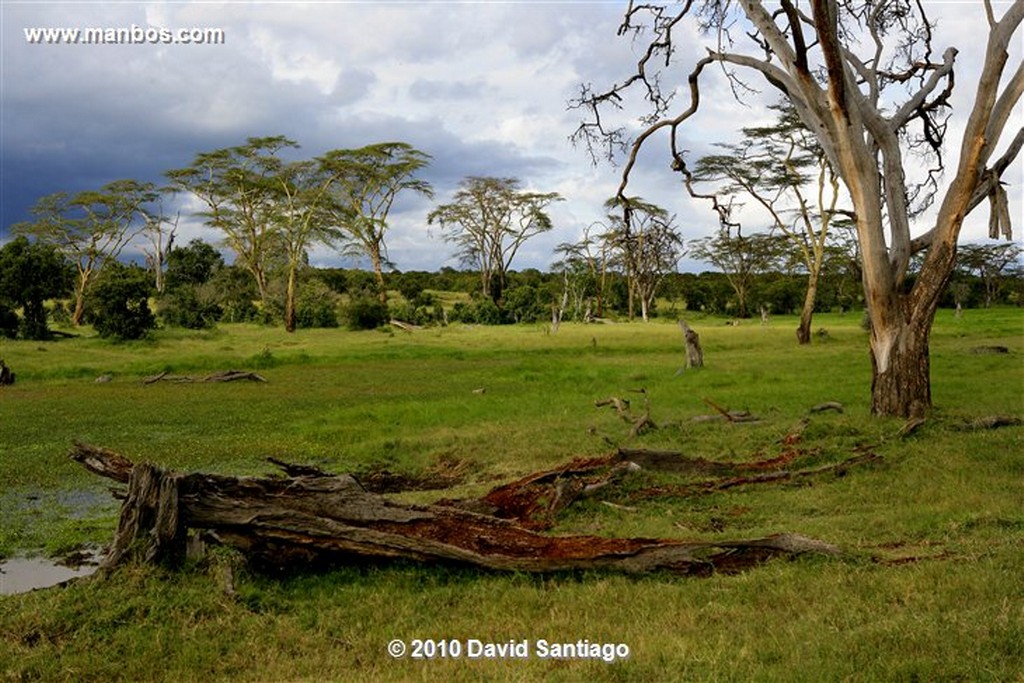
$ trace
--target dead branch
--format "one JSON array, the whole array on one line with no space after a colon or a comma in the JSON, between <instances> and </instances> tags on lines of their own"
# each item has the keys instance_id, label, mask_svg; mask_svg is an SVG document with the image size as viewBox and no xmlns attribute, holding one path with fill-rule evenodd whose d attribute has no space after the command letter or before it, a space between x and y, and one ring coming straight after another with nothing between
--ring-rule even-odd
<instances>
[{"instance_id":1,"label":"dead branch","mask_svg":"<svg viewBox=\"0 0 1024 683\"><path fill-rule=\"evenodd\" d=\"M422 327L414 324L409 323L395 319L388 320L390 325L406 332L411 333L414 331L422 329Z\"/></svg>"},{"instance_id":2,"label":"dead branch","mask_svg":"<svg viewBox=\"0 0 1024 683\"><path fill-rule=\"evenodd\" d=\"M916 417L908 420L901 428L898 433L899 438L905 438L917 431L922 426L927 422L927 419L922 417Z\"/></svg>"},{"instance_id":3,"label":"dead branch","mask_svg":"<svg viewBox=\"0 0 1024 683\"><path fill-rule=\"evenodd\" d=\"M994 429L1009 426L1019 426L1024 424L1024 418L1015 416L1001 415L981 417L957 427L962 430L971 430Z\"/></svg>"},{"instance_id":4,"label":"dead branch","mask_svg":"<svg viewBox=\"0 0 1024 683\"><path fill-rule=\"evenodd\" d=\"M840 413L844 413L844 408L841 403L834 401L819 403L809 409L809 413L817 413L831 410Z\"/></svg>"},{"instance_id":5,"label":"dead branch","mask_svg":"<svg viewBox=\"0 0 1024 683\"><path fill-rule=\"evenodd\" d=\"M784 470L753 475L740 476L681 485L653 487L637 491L630 495L630 499L637 500L668 496L681 497L724 490L740 486L785 481L809 477L831 472L837 476L844 476L851 467L869 463L882 461L882 457L872 452L867 452L849 458L840 462L802 470Z\"/></svg>"},{"instance_id":6,"label":"dead branch","mask_svg":"<svg viewBox=\"0 0 1024 683\"><path fill-rule=\"evenodd\" d=\"M738 423L759 422L761 418L747 411L727 411L723 413L711 415L698 415L690 419L694 422L710 422L724 420L731 423Z\"/></svg>"},{"instance_id":7,"label":"dead branch","mask_svg":"<svg viewBox=\"0 0 1024 683\"><path fill-rule=\"evenodd\" d=\"M606 399L596 400L594 403L595 407L602 407L609 406L613 407L618 415L629 421L630 419L630 403L628 399L623 399L616 397L610 397Z\"/></svg>"},{"instance_id":8,"label":"dead branch","mask_svg":"<svg viewBox=\"0 0 1024 683\"><path fill-rule=\"evenodd\" d=\"M793 449L787 450L781 456L747 463L732 463L709 460L701 457L687 456L679 452L620 448L615 457L618 461L631 462L646 470L677 474L723 476L737 476L745 472L778 469L792 462L801 455L800 451Z\"/></svg>"},{"instance_id":9,"label":"dead branch","mask_svg":"<svg viewBox=\"0 0 1024 683\"><path fill-rule=\"evenodd\" d=\"M741 571L775 557L789 557L806 553L840 555L836 546L795 534L778 534L764 538L734 541L688 542L673 539L605 538L590 536L544 536L509 521L446 506L400 504L364 490L350 475L268 478L179 473L144 463L137 464L107 450L76 443L69 456L97 473L108 473L120 481L127 475L130 495L123 505L116 539L104 565L108 570L134 557L152 563L176 564L183 555L188 529L204 529L217 542L238 549L256 565L269 567L306 566L314 562L405 559L428 563L453 563L495 570L536 572L593 569L640 573L666 570L691 575Z\"/></svg>"},{"instance_id":10,"label":"dead branch","mask_svg":"<svg viewBox=\"0 0 1024 683\"><path fill-rule=\"evenodd\" d=\"M649 397L645 389L641 388L633 391L644 395L644 412L638 416L634 416L631 411L631 402L627 399L612 397L595 401L595 407L602 407L609 406L613 407L620 418L630 425L630 438L634 438L650 430L655 430L659 428L650 416L650 402Z\"/></svg>"},{"instance_id":11,"label":"dead branch","mask_svg":"<svg viewBox=\"0 0 1024 683\"><path fill-rule=\"evenodd\" d=\"M206 382L228 382L241 380L245 380L266 383L267 381L264 377L254 372L234 370L228 370L226 371L218 372L207 376L201 381Z\"/></svg>"}]
</instances>

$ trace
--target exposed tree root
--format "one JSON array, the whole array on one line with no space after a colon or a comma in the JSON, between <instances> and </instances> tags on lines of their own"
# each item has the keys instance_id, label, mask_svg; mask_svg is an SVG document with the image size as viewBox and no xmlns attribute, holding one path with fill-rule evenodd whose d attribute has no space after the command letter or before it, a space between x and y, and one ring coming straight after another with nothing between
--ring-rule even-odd
<instances>
[{"instance_id":1,"label":"exposed tree root","mask_svg":"<svg viewBox=\"0 0 1024 683\"><path fill-rule=\"evenodd\" d=\"M173 566L182 560L188 529L202 529L218 542L242 551L254 564L270 567L305 566L312 562L407 559L422 562L455 563L496 570L539 572L588 569L603 569L634 573L669 571L692 575L742 571L769 559L811 553L837 556L840 550L829 544L794 534L780 534L758 539L708 542L686 542L672 539L606 538L591 536L544 536L507 520L441 505L403 505L364 490L351 475L328 476L320 472L282 478L235 477L207 474L183 474L144 463L136 464L115 452L78 443L69 456L95 473L128 484L129 494L123 505L115 542L103 565L108 570L132 557Z\"/></svg>"}]
</instances>

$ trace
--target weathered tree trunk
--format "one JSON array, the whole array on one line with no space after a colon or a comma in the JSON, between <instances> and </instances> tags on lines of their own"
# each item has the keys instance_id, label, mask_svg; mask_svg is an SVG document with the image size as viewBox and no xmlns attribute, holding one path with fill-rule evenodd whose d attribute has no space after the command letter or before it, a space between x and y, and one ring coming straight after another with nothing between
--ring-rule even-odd
<instances>
[{"instance_id":1,"label":"weathered tree trunk","mask_svg":"<svg viewBox=\"0 0 1024 683\"><path fill-rule=\"evenodd\" d=\"M377 290L378 299L380 303L386 305L388 300L387 294L387 290L383 274L383 260L379 244L373 244L371 247L371 259Z\"/></svg>"},{"instance_id":2,"label":"weathered tree trunk","mask_svg":"<svg viewBox=\"0 0 1024 683\"><path fill-rule=\"evenodd\" d=\"M290 333L295 331L296 327L296 312L295 308L296 288L296 272L294 267L290 267L288 272L284 318L285 330Z\"/></svg>"},{"instance_id":3,"label":"weathered tree trunk","mask_svg":"<svg viewBox=\"0 0 1024 683\"><path fill-rule=\"evenodd\" d=\"M207 529L217 541L242 551L253 563L270 568L307 565L314 562L405 559L431 563L453 563L490 569L535 572L589 569L605 569L634 573L665 570L696 575L743 570L773 557L812 553L838 555L838 548L793 533L740 541L688 542L670 539L606 538L591 536L544 536L511 521L443 505L404 505L365 491L351 475L330 475L311 468L287 467L288 478L228 477L222 475L173 473L145 464L136 464L112 451L77 443L70 456L95 473L129 484L129 494L122 507L118 533L104 566L110 568L134 555L149 562L174 563L182 556L187 529Z\"/></svg>"},{"instance_id":4,"label":"weathered tree trunk","mask_svg":"<svg viewBox=\"0 0 1024 683\"><path fill-rule=\"evenodd\" d=\"M906 417L922 417L931 406L930 380L929 341L930 323L912 322L897 324L877 332L873 326L871 339L872 379L872 413L876 415Z\"/></svg>"},{"instance_id":5,"label":"weathered tree trunk","mask_svg":"<svg viewBox=\"0 0 1024 683\"><path fill-rule=\"evenodd\" d=\"M872 287L873 283L865 282L865 291L873 305L868 308L871 324L872 392L872 413L877 415L919 419L931 408L929 339L940 296L952 273L955 262L955 229L952 240L933 245L910 294L888 293Z\"/></svg>"},{"instance_id":6,"label":"weathered tree trunk","mask_svg":"<svg viewBox=\"0 0 1024 683\"><path fill-rule=\"evenodd\" d=\"M80 273L75 285L74 292L75 305L71 318L71 324L76 327L81 326L84 315L85 309L85 295L89 282L89 276L85 273Z\"/></svg>"},{"instance_id":7,"label":"weathered tree trunk","mask_svg":"<svg viewBox=\"0 0 1024 683\"><path fill-rule=\"evenodd\" d=\"M811 343L812 330L812 321L816 298L818 279L817 273L812 273L809 277L802 310L801 311L800 322L796 333L799 345L803 345Z\"/></svg>"}]
</instances>

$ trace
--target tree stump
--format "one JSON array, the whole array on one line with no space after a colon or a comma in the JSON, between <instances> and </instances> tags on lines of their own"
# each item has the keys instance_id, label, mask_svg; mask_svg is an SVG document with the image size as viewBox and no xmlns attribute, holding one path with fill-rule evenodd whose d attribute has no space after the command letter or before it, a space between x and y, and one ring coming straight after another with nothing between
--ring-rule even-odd
<instances>
[{"instance_id":1,"label":"tree stump","mask_svg":"<svg viewBox=\"0 0 1024 683\"><path fill-rule=\"evenodd\" d=\"M693 329L689 327L685 320L680 319L679 324L683 333L686 346L686 368L697 367L703 367L703 352L700 343L699 335Z\"/></svg>"},{"instance_id":2,"label":"tree stump","mask_svg":"<svg viewBox=\"0 0 1024 683\"><path fill-rule=\"evenodd\" d=\"M11 385L15 383L15 375L11 369L5 363L1 358L0 360L0 386Z\"/></svg>"}]
</instances>

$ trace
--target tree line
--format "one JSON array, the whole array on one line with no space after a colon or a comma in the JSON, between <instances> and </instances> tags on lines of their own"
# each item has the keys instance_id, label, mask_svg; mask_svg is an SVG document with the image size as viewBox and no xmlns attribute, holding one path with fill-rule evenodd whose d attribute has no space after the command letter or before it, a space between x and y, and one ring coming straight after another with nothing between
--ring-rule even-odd
<instances>
[{"instance_id":1,"label":"tree line","mask_svg":"<svg viewBox=\"0 0 1024 683\"><path fill-rule=\"evenodd\" d=\"M434 272L389 270L381 274L361 269L303 267L298 273L294 316L296 328L347 326L352 329L373 329L396 319L415 325L531 323L549 321L585 322L603 318L629 319L634 300L625 263L605 263L596 256L589 262L582 244L559 245L560 259L547 271L506 269L503 273L501 306L483 292L481 271L446 267ZM241 264L227 264L216 247L199 239L165 250L161 292L157 292L152 270L111 261L92 287L84 305L84 317L102 336L126 339L142 337L159 322L172 327L208 329L221 322L283 323L286 295L283 262L271 268L265 299L261 300L253 277ZM806 278L780 238L774 248L765 248L763 238L723 245L724 236L715 234L693 250L711 249L720 268L698 273L667 272L658 280L657 295L645 304L647 318L696 312L740 318L756 314L787 315L799 313L804 305ZM79 271L54 247L19 236L0 249L0 336L49 339L48 319L70 324L74 309L74 284ZM962 244L960 264L943 299L942 306L972 308L1001 304L1024 305L1024 270L1020 262L1021 248L1011 244ZM848 246L828 245L815 303L815 311L859 311L864 307L857 258ZM156 314L148 305L155 296ZM380 291L392 293L382 302Z\"/></svg>"}]
</instances>

